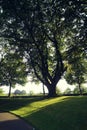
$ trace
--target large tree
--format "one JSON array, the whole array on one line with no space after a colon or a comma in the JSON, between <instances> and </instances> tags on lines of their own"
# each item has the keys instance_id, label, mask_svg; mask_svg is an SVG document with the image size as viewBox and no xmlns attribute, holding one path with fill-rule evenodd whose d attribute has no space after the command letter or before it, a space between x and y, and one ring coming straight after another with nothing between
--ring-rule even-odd
<instances>
[{"instance_id":1,"label":"large tree","mask_svg":"<svg viewBox=\"0 0 87 130\"><path fill-rule=\"evenodd\" d=\"M25 56L28 62L29 68L29 72L31 72L34 77L36 76L41 82L47 86L49 92L49 96L55 96L56 94L56 85L61 78L61 77L66 69L64 66L65 58L63 61L63 54L65 50L66 46L64 44L68 36L72 37L71 36L71 32L75 34L74 25L80 24L77 22L81 15L81 20L83 20L85 24L85 10L84 6L85 2L82 0L74 0L76 1L70 0L58 0L60 1L54 0L25 0L13 0L15 1L9 0L1 0L0 16L1 18L1 31L2 36L8 40L10 45L16 46L16 50L20 52L20 55ZM83 28L79 29L78 25L78 30L80 34L80 32Z\"/></svg>"}]
</instances>

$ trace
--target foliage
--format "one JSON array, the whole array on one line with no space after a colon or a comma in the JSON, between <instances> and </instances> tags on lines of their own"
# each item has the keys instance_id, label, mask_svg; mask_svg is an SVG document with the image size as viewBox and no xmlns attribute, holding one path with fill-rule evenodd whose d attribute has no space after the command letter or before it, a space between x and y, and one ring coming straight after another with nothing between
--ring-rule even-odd
<instances>
[{"instance_id":1,"label":"foliage","mask_svg":"<svg viewBox=\"0 0 87 130\"><path fill-rule=\"evenodd\" d=\"M81 56L80 58L80 54L76 51L78 50L74 50L73 53L72 59L71 57L68 61L70 62L68 63L70 63L66 73L65 74L65 78L69 84L73 84L77 85L77 86L79 90L80 94L82 94L81 86L83 82L84 84L86 82L86 78L87 72L86 74L87 68L86 70L87 67L86 62L84 59L83 60Z\"/></svg>"},{"instance_id":2,"label":"foliage","mask_svg":"<svg viewBox=\"0 0 87 130\"><path fill-rule=\"evenodd\" d=\"M10 96L11 92L11 87L15 87L15 86L17 83L23 85L26 83L26 75L27 77L26 68L26 63L25 65L22 59L23 58L20 58L18 54L11 50L10 52L10 49L8 53L7 50L5 50L7 53L1 60L0 65L0 73L1 71L0 79L0 83L1 85L5 85L9 86L9 92L8 96Z\"/></svg>"},{"instance_id":3,"label":"foliage","mask_svg":"<svg viewBox=\"0 0 87 130\"><path fill-rule=\"evenodd\" d=\"M26 91L24 90L21 91L21 90L16 89L14 93L14 95L26 95Z\"/></svg>"},{"instance_id":4,"label":"foliage","mask_svg":"<svg viewBox=\"0 0 87 130\"><path fill-rule=\"evenodd\" d=\"M4 94L4 92L2 88L0 88L0 96Z\"/></svg>"},{"instance_id":5,"label":"foliage","mask_svg":"<svg viewBox=\"0 0 87 130\"><path fill-rule=\"evenodd\" d=\"M85 93L86 95L87 91L87 88L82 86L81 88L83 95ZM74 94L79 94L80 92L79 93L79 89L80 88L76 87L75 88L73 91Z\"/></svg>"},{"instance_id":6,"label":"foliage","mask_svg":"<svg viewBox=\"0 0 87 130\"><path fill-rule=\"evenodd\" d=\"M57 82L61 79L61 77L67 68L63 65L67 59L64 58L66 50L71 51L72 48L77 46L79 49L81 54L85 55L86 57L86 49L87 51L86 44L87 46L86 39L86 9L84 0L66 0L68 1L62 0L58 0L60 1L54 0L48 0L50 1L42 0L34 0L36 1L30 0L20 0L22 1L14 0L15 1L7 0L1 0L0 17L1 24L0 25L1 28L0 33L1 37L3 37L8 40L10 45L15 46L16 51L18 51L22 57L23 55L27 61L28 68L33 78L37 78L38 79L44 84L47 86L49 92L49 96L55 96L56 94L56 86ZM73 42L72 42L74 38L75 43Z\"/></svg>"},{"instance_id":7,"label":"foliage","mask_svg":"<svg viewBox=\"0 0 87 130\"><path fill-rule=\"evenodd\" d=\"M29 93L29 96L33 96L34 94L35 93L31 90Z\"/></svg>"},{"instance_id":8,"label":"foliage","mask_svg":"<svg viewBox=\"0 0 87 130\"><path fill-rule=\"evenodd\" d=\"M72 92L70 88L67 88L64 92L63 94L72 94Z\"/></svg>"},{"instance_id":9,"label":"foliage","mask_svg":"<svg viewBox=\"0 0 87 130\"><path fill-rule=\"evenodd\" d=\"M77 86L81 95L82 93L81 86L83 82L84 84L86 80L87 70L87 64L86 60L87 56L87 36L86 38L87 32L87 13L85 3L86 2L82 0L82 1L79 0L77 3L76 7L73 8L76 8L76 12L72 12L76 14L73 14L72 13L71 18L72 16L73 15L75 16L70 26L71 26L69 33L70 34L66 37L65 41L66 45L66 54L65 52L64 56L66 60L67 68L67 72L65 74L65 78L69 84L75 84L79 86ZM72 2L71 3L72 5Z\"/></svg>"},{"instance_id":10,"label":"foliage","mask_svg":"<svg viewBox=\"0 0 87 130\"><path fill-rule=\"evenodd\" d=\"M62 92L61 91L57 86L56 91L57 95L62 95Z\"/></svg>"}]
</instances>

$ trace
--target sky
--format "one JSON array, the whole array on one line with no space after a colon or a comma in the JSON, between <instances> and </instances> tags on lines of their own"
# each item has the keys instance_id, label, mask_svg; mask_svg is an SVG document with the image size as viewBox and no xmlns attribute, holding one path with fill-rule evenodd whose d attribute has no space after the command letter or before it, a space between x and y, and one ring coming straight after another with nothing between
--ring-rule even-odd
<instances>
[{"instance_id":1,"label":"sky","mask_svg":"<svg viewBox=\"0 0 87 130\"><path fill-rule=\"evenodd\" d=\"M13 90L13 87L11 92L13 92L18 89L19 90L24 90L28 93L31 93L29 92L34 91L32 92L36 94L39 93L43 93L43 84L41 83L38 85L34 83L29 82L24 85L26 86L16 85L16 86ZM72 86L68 84L67 83L65 80L66 79L61 79L57 85L57 87L62 91L60 92L64 92L67 88L70 88L72 91L75 87L73 84ZM9 87L8 86L4 86L2 87L6 94L7 92L8 94ZM45 86L45 91L47 94L48 91L46 87Z\"/></svg>"}]
</instances>

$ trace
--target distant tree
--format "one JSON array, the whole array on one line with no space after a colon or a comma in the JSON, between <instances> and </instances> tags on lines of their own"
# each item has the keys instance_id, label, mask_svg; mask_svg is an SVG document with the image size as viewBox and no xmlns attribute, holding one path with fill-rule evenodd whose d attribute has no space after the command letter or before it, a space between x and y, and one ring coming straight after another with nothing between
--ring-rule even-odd
<instances>
[{"instance_id":1,"label":"distant tree","mask_svg":"<svg viewBox=\"0 0 87 130\"><path fill-rule=\"evenodd\" d=\"M0 89L0 95L3 95L4 93L3 89L1 87Z\"/></svg>"},{"instance_id":2,"label":"distant tree","mask_svg":"<svg viewBox=\"0 0 87 130\"><path fill-rule=\"evenodd\" d=\"M74 94L80 94L79 88L77 87L75 87L73 91ZM82 91L82 90L81 89L81 91Z\"/></svg>"},{"instance_id":3,"label":"distant tree","mask_svg":"<svg viewBox=\"0 0 87 130\"><path fill-rule=\"evenodd\" d=\"M17 89L14 91L14 95L20 95L21 93L21 91Z\"/></svg>"},{"instance_id":4,"label":"distant tree","mask_svg":"<svg viewBox=\"0 0 87 130\"><path fill-rule=\"evenodd\" d=\"M43 95L45 95L45 87L43 83L42 85L43 91Z\"/></svg>"},{"instance_id":5,"label":"distant tree","mask_svg":"<svg viewBox=\"0 0 87 130\"><path fill-rule=\"evenodd\" d=\"M73 85L73 84L77 85L78 89L75 90L79 90L79 93L82 94L82 92L81 85L86 82L86 77L87 73L86 72L87 70L85 65L85 61L82 59L83 60L79 59L79 55L77 58L76 55L74 52L75 58L73 59L71 58L70 62L73 62L70 64L69 65L67 72L65 74L65 78L69 84Z\"/></svg>"},{"instance_id":6,"label":"distant tree","mask_svg":"<svg viewBox=\"0 0 87 130\"><path fill-rule=\"evenodd\" d=\"M85 93L86 95L87 91L87 88L82 86L81 88L82 92L83 95ZM80 88L76 87L73 92L75 94L80 94L79 89Z\"/></svg>"},{"instance_id":7,"label":"distant tree","mask_svg":"<svg viewBox=\"0 0 87 130\"><path fill-rule=\"evenodd\" d=\"M4 56L1 60L0 63L0 74L1 72L0 77L0 85L3 85L1 86L5 85L9 86L9 91L8 95L10 98L11 92L11 87L15 87L15 86L17 83L23 85L25 84L27 80L26 65L23 61L23 59L19 57L17 53L11 52L13 53L9 53Z\"/></svg>"},{"instance_id":8,"label":"distant tree","mask_svg":"<svg viewBox=\"0 0 87 130\"><path fill-rule=\"evenodd\" d=\"M30 96L34 95L34 91L33 93L32 89L29 93Z\"/></svg>"},{"instance_id":9,"label":"distant tree","mask_svg":"<svg viewBox=\"0 0 87 130\"><path fill-rule=\"evenodd\" d=\"M26 91L24 90L22 90L21 93L21 95L26 95Z\"/></svg>"},{"instance_id":10,"label":"distant tree","mask_svg":"<svg viewBox=\"0 0 87 130\"><path fill-rule=\"evenodd\" d=\"M21 90L17 89L14 91L14 95L25 95L26 93L26 91L25 90Z\"/></svg>"},{"instance_id":11,"label":"distant tree","mask_svg":"<svg viewBox=\"0 0 87 130\"><path fill-rule=\"evenodd\" d=\"M61 91L57 86L56 91L56 92L59 96L60 95L63 93Z\"/></svg>"},{"instance_id":12,"label":"distant tree","mask_svg":"<svg viewBox=\"0 0 87 130\"><path fill-rule=\"evenodd\" d=\"M87 87L84 87L83 85L82 89L83 93L87 93Z\"/></svg>"},{"instance_id":13,"label":"distant tree","mask_svg":"<svg viewBox=\"0 0 87 130\"><path fill-rule=\"evenodd\" d=\"M64 94L71 94L72 93L70 88L67 88L64 92Z\"/></svg>"}]
</instances>

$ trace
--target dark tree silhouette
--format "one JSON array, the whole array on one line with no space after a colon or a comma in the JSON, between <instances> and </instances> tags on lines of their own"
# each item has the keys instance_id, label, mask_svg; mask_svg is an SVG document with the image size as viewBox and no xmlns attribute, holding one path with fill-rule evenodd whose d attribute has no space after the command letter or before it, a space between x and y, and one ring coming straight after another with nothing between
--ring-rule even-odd
<instances>
[{"instance_id":1,"label":"dark tree silhouette","mask_svg":"<svg viewBox=\"0 0 87 130\"><path fill-rule=\"evenodd\" d=\"M49 96L55 96L56 94L56 85L67 68L64 67L65 59L62 58L65 56L63 56L66 49L66 45L67 45L65 41L70 38L71 39L73 38L72 35L76 34L76 30L79 34L79 37L82 37L82 40L85 44L84 48L81 52L85 50L86 46L85 38L86 30L86 28L84 32L83 29L86 25L86 9L84 0L74 0L76 1L70 0L58 0L60 1L54 0L47 1L45 0L20 0L13 0L15 1L9 0L1 0L0 5L1 3L0 12L0 18L1 23L0 24L1 30L0 32L1 36L8 40L10 45L15 46L16 46L16 51L19 51L20 55L25 57L27 59L28 63L28 68L34 78L36 76L43 84L47 86L49 92ZM78 46L82 47L82 42L79 42ZM84 24L80 24L83 23L84 21Z\"/></svg>"}]
</instances>

